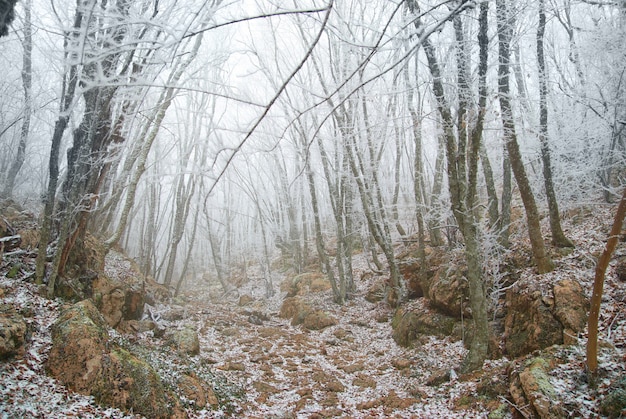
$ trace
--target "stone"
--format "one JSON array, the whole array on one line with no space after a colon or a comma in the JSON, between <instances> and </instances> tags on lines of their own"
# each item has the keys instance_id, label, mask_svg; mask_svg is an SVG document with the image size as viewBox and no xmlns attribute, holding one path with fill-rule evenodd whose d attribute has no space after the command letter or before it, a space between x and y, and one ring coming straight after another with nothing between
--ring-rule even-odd
<instances>
[{"instance_id":1,"label":"stone","mask_svg":"<svg viewBox=\"0 0 626 419\"><path fill-rule=\"evenodd\" d=\"M564 327L563 338L565 344L577 344L577 334L583 331L587 324L589 305L589 301L581 285L578 281L568 279L559 281L553 285L554 303L555 306L554 311L555 316Z\"/></svg>"},{"instance_id":2,"label":"stone","mask_svg":"<svg viewBox=\"0 0 626 419\"><path fill-rule=\"evenodd\" d=\"M392 337L397 344L404 347L410 347L414 345L421 336L434 336L443 337L453 335L457 321L453 318L431 310L422 303L414 305L401 307L396 310L392 323L393 332Z\"/></svg>"},{"instance_id":3,"label":"stone","mask_svg":"<svg viewBox=\"0 0 626 419\"><path fill-rule=\"evenodd\" d=\"M506 310L504 338L506 354L510 357L514 358L557 344L563 344L563 326L553 314L554 300L546 291L541 289L537 282L528 280L519 280L506 294Z\"/></svg>"},{"instance_id":4,"label":"stone","mask_svg":"<svg viewBox=\"0 0 626 419\"><path fill-rule=\"evenodd\" d=\"M2 306L0 309L0 361L14 356L23 354L24 348L28 333L28 326L21 315L13 309L7 306Z\"/></svg>"},{"instance_id":5,"label":"stone","mask_svg":"<svg viewBox=\"0 0 626 419\"><path fill-rule=\"evenodd\" d=\"M519 375L519 380L525 396L537 414L542 419L555 419L564 418L565 414L557 401L556 392L549 380L547 372L549 365L545 359L541 358L534 358L529 361L527 366Z\"/></svg>"},{"instance_id":6,"label":"stone","mask_svg":"<svg viewBox=\"0 0 626 419\"><path fill-rule=\"evenodd\" d=\"M108 323L90 300L84 300L63 311L51 328L52 338L52 345L46 365L46 369L50 375L73 391L92 396L97 403L118 408L130 412L153 418L176 418L185 417L177 398L167 391L156 372L147 363L126 350L108 341Z\"/></svg>"},{"instance_id":7,"label":"stone","mask_svg":"<svg viewBox=\"0 0 626 419\"><path fill-rule=\"evenodd\" d=\"M63 311L51 328L52 338L52 345L46 367L51 376L55 378L72 390L84 394L91 394L94 382L101 378L102 358L107 351L106 347L108 338L107 325L105 320L90 300L84 300Z\"/></svg>"},{"instance_id":8,"label":"stone","mask_svg":"<svg viewBox=\"0 0 626 419\"><path fill-rule=\"evenodd\" d=\"M169 340L173 347L174 346L179 353L187 354L192 356L200 354L200 349L198 333L192 327L186 326L179 330L174 331Z\"/></svg>"},{"instance_id":9,"label":"stone","mask_svg":"<svg viewBox=\"0 0 626 419\"><path fill-rule=\"evenodd\" d=\"M437 271L431 281L428 291L428 298L432 307L446 315L458 318L464 317L467 318L472 316L469 310L469 291L468 282L461 270L451 270L446 266L442 266Z\"/></svg>"},{"instance_id":10,"label":"stone","mask_svg":"<svg viewBox=\"0 0 626 419\"><path fill-rule=\"evenodd\" d=\"M313 330L320 330L337 324L338 322L335 318L331 316L327 313L321 310L317 310L307 314L303 321L303 325L306 329Z\"/></svg>"}]
</instances>

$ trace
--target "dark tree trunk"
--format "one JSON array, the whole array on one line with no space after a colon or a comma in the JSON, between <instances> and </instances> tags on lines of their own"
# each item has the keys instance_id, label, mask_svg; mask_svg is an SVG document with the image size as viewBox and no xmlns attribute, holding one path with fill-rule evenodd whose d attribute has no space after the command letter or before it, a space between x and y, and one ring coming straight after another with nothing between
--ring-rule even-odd
<instances>
[{"instance_id":1,"label":"dark tree trunk","mask_svg":"<svg viewBox=\"0 0 626 419\"><path fill-rule=\"evenodd\" d=\"M499 71L498 97L500 105L506 146L513 173L515 177L526 212L529 236L536 265L539 272L544 273L554 270L554 266L545 248L541 231L539 214L531 187L525 169L517 140L511 105L509 99L510 92L509 81L510 43L512 29L508 20L508 11L504 0L496 0L500 60Z\"/></svg>"},{"instance_id":2,"label":"dark tree trunk","mask_svg":"<svg viewBox=\"0 0 626 419\"><path fill-rule=\"evenodd\" d=\"M574 247L573 243L565 236L561 226L558 204L554 188L551 163L551 157L548 136L548 110L547 101L548 89L547 76L543 44L546 20L544 5L544 0L539 0L539 23L537 31L537 56L539 72L539 104L540 108L539 127L539 136L541 147L541 154L543 165L543 174L549 211L549 215L552 238L552 242L555 246L562 247Z\"/></svg>"}]
</instances>

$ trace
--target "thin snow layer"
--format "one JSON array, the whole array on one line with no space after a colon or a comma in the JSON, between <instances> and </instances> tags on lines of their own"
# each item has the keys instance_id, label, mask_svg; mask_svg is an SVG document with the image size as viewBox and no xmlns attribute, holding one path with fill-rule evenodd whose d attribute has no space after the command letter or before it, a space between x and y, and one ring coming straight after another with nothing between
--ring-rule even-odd
<instances>
[{"instance_id":1,"label":"thin snow layer","mask_svg":"<svg viewBox=\"0 0 626 419\"><path fill-rule=\"evenodd\" d=\"M51 346L50 328L58 316L61 303L41 297L36 286L27 282L1 278L0 285L6 295L0 300L1 304L15 308L24 315L29 327L30 335L24 356L5 362L0 362L0 418L58 418L69 417L92 418L135 418L139 416L125 414L117 409L103 408L96 405L92 398L72 392L45 374L44 364Z\"/></svg>"},{"instance_id":2,"label":"thin snow layer","mask_svg":"<svg viewBox=\"0 0 626 419\"><path fill-rule=\"evenodd\" d=\"M381 279L360 274L368 271L364 255L354 260L355 278L367 278L358 280L356 298L341 306L333 304L330 291L306 295L307 302L337 319L337 324L320 331L309 331L277 316L285 293L266 298L260 272L249 271L249 281L238 289L239 294L253 297L253 303L238 306L238 295L223 296L221 290L201 284L188 295L168 306L151 307L152 315L170 330L186 325L195 327L201 339L201 354L190 359L176 355L175 351L161 350L153 365L167 384L173 369L206 367L244 392L227 409L223 406L216 410L186 410L191 418L218 418L222 417L271 418L343 417L366 418L484 418L498 405L486 404L476 395L478 376L458 377L458 370L466 351L461 342L431 337L410 348L399 347L392 338L391 318L394 312L383 304L366 302L363 296L373 281ZM1 304L13 307L24 315L31 332L24 356L0 363L0 418L65 417L98 418L139 418L117 410L97 406L90 397L73 393L45 374L44 365L51 344L50 327L57 317L62 303L40 297L36 286L28 282L25 275L13 279L3 278L10 263L6 257L0 269ZM620 244L607 275L600 322L601 350L598 388L590 389L584 374L586 334L581 332L578 345L558 349L558 361L548 375L562 405L569 417L600 417L598 406L615 380L626 373L626 285L615 278L614 262L626 256L626 246ZM612 217L608 207L598 206L582 214L576 224L567 219L564 225L567 235L578 245L571 253L554 257L558 269L552 273L538 277L530 268L518 270L517 277L537 280L548 290L556 280L575 278L582 283L587 293L591 293L596 258L602 252ZM482 374L492 380L506 380L507 359L485 361ZM164 345L163 341L145 333L119 337L146 348ZM108 258L107 275L124 276L129 267L117 258ZM425 385L430 377L448 373L451 378L438 386ZM182 314L183 319L166 321L167 313L177 310ZM268 318L259 324L251 319L259 313ZM283 278L275 272L275 288ZM415 305L424 303L418 300L409 303Z\"/></svg>"}]
</instances>

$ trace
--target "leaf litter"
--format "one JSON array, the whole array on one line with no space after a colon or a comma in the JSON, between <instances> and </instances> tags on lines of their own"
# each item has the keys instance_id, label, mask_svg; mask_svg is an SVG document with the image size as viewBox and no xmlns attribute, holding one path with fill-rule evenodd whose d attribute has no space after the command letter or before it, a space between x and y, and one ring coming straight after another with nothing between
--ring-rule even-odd
<instances>
[{"instance_id":1,"label":"leaf litter","mask_svg":"<svg viewBox=\"0 0 626 419\"><path fill-rule=\"evenodd\" d=\"M445 338L429 337L413 348L402 348L393 341L391 324L392 310L382 303L369 303L364 300L365 291L379 278L368 276L357 282L357 296L341 307L333 303L330 290L306 295L308 303L336 318L338 323L319 331L309 331L278 316L285 292L265 299L261 275L250 271L250 280L238 289L238 293L224 297L218 289L203 284L171 304L150 307L152 314L169 329L192 325L200 336L201 354L191 358L177 356L173 351L160 351L160 360L152 365L166 381L174 366L184 369L194 365L209 366L215 373L242 391L229 409L199 410L189 407L186 413L192 418L234 417L263 418L353 417L358 418L486 418L497 404L476 394L480 375L494 381L506 380L507 358L486 361L481 372L463 378L458 372L466 350L461 342ZM85 418L138 418L142 416L96 405L92 397L73 393L46 374L44 366L51 343L50 328L63 306L63 302L40 297L37 286L28 281L28 270L34 270L33 261L23 261L23 276L5 277L11 264L4 259L0 272L1 304L12 307L24 315L30 331L24 355L0 362L0 418L80 417ZM600 417L599 406L611 385L626 373L626 297L625 284L618 280L614 270L617 261L626 256L626 247L621 243L606 276L605 294L601 310L600 378L597 388L589 388L584 371L586 335L582 332L576 345L558 347L556 364L548 376L568 417ZM596 258L602 251L611 216L609 207L600 206L588 212L583 222L575 223L565 219L566 233L578 246L569 254L556 258L557 270L548 275L537 276L530 267L518 269L519 278L531 277L548 285L561 278L576 278L590 295ZM148 332L126 337L136 346L158 347L164 344ZM369 270L364 255L359 255L354 259L355 279ZM107 266L107 275L127 275L128 266L118 261ZM182 308L182 319L166 321L167 312ZM428 380L437 373L447 376L440 385L428 385ZM252 302L245 306L238 306L239 295L252 296ZM264 314L266 320L251 323L251 312ZM513 417L514 406L510 406L504 417Z\"/></svg>"}]
</instances>

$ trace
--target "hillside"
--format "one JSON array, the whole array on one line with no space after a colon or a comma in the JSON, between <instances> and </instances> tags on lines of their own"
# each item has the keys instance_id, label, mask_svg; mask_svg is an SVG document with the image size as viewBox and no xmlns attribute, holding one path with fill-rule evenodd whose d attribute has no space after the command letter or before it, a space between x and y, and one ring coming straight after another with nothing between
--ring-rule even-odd
<instances>
[{"instance_id":1,"label":"hillside","mask_svg":"<svg viewBox=\"0 0 626 419\"><path fill-rule=\"evenodd\" d=\"M201 407L186 393L182 404L184 415L194 418L225 417L269 418L321 417L483 418L530 417L541 413L534 399L535 408L516 404L514 380L542 359L552 398L550 408L556 406L562 417L618 417L620 412L605 401L617 395L623 405L626 346L626 284L618 269L626 255L626 244L620 242L607 276L601 315L600 377L597 388L589 388L584 372L586 335L583 331L570 346L558 345L510 360L506 353L485 363L481 372L465 376L457 373L466 350L462 341L452 337L423 336L409 347L399 346L393 338L394 311L385 302L367 302L368 292L385 278L370 274L364 254L354 256L357 295L342 307L332 303L332 294L319 274L311 272L297 280L288 272L276 273L276 283L283 283L280 292L270 299L263 298L264 287L250 266L247 281L227 296L212 282L197 284L179 297L144 307L144 317L165 330L165 337L153 330L130 333L109 330L110 339L146 358L168 386L171 376L190 370L213 384ZM0 326L5 327L1 337L6 339L9 322L18 313L29 329L22 347L14 356L0 362L0 416L5 417L49 417L116 418L141 416L96 405L93 398L74 393L47 375L44 366L52 345L51 326L70 302L40 297L39 287L31 282L35 255L23 247L4 253L0 269ZM612 206L598 204L570 212L563 220L567 235L577 244L573 251L553 255L558 269L541 277L524 264L528 250L522 234L518 234L507 261L516 261L506 268L516 282L532 281L547 289L561 279L576 279L589 295L597 256L602 251L612 219ZM284 299L288 292L323 314L312 324L297 324L285 315ZM199 355L181 354L171 348L166 338L171 331L190 328L198 333L200 349ZM111 278L133 275L133 264L117 251L107 255L105 273ZM409 301L401 309L421 310L426 303L424 298ZM506 310L503 289L497 310ZM403 244L397 244L397 254L408 253Z\"/></svg>"}]
</instances>

